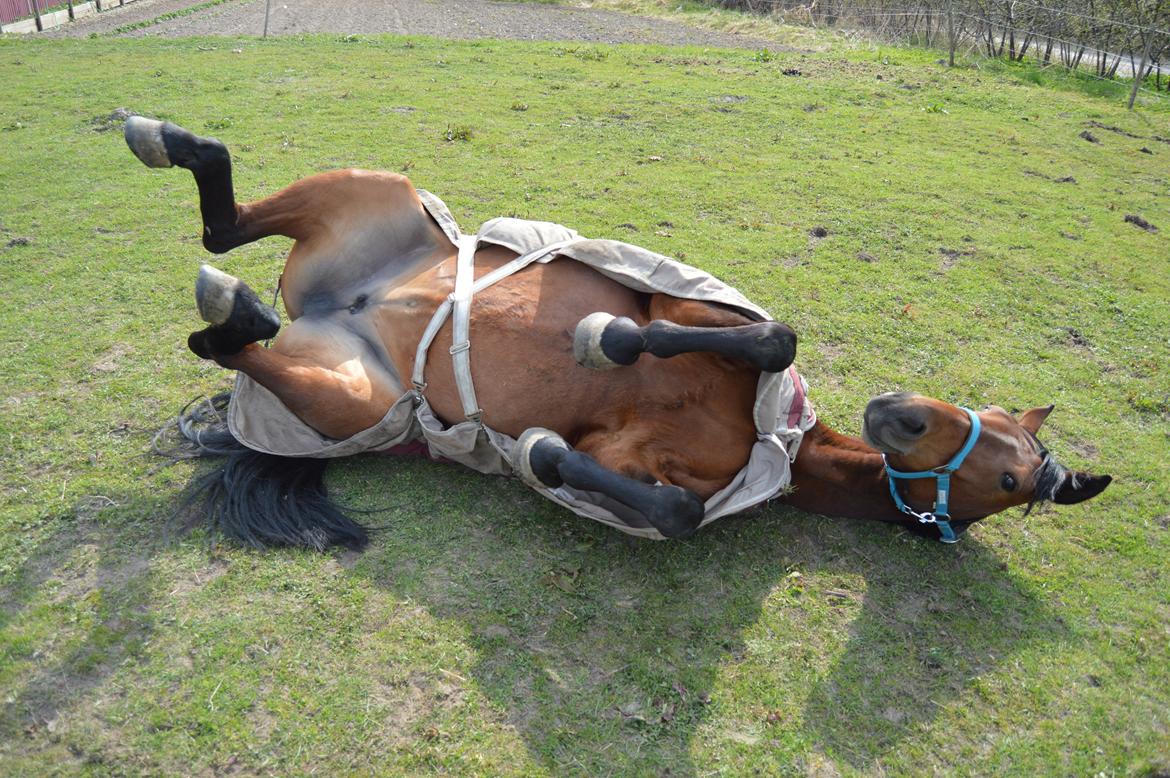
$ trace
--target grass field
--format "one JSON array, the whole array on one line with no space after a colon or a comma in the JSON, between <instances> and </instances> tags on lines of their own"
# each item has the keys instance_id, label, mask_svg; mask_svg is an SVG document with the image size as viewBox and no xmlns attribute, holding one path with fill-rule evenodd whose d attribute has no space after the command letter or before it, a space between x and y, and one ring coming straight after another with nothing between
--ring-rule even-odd
<instances>
[{"instance_id":1,"label":"grass field","mask_svg":"<svg viewBox=\"0 0 1170 778\"><path fill-rule=\"evenodd\" d=\"M929 53L853 48L810 54L349 37L273 40L0 40L0 440L0 775L157 774L876 775L1165 775L1170 769L1170 469L1165 460L1170 438L1170 112L1028 83L1015 75L938 67ZM889 527L810 516L774 506L718 523L688 542L635 542L544 503L516 482L408 459L358 458L331 469L333 490L352 505L388 507L385 530L364 554L255 553L167 530L178 495L200 466L167 464L147 453L152 432L191 397L227 387L230 376L186 352L185 334L199 327L191 293L202 253L195 186L186 171L144 169L123 145L116 107L171 119L230 145L240 198L258 198L312 172L349 165L399 170L446 200L466 230L502 213L547 219L677 256L731 282L801 333L800 364L825 422L856 434L865 401L880 390L911 389L963 404L1058 405L1041 437L1066 464L1116 476L1106 494L1081 506L991 518L954 548L915 539ZM288 242L270 239L214 261L261 292L271 293ZM1131 213L1162 229L1151 233L1123 220Z\"/></svg>"}]
</instances>

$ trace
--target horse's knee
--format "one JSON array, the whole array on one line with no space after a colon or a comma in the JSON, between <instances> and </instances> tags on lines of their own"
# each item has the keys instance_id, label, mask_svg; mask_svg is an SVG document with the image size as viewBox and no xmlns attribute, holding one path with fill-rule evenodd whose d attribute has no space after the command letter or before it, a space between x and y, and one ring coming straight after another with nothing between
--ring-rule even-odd
<instances>
[{"instance_id":1,"label":"horse's knee","mask_svg":"<svg viewBox=\"0 0 1170 778\"><path fill-rule=\"evenodd\" d=\"M694 534L703 520L705 513L705 504L696 493L678 486L657 486L651 508L647 514L647 520L663 535L668 538L685 538Z\"/></svg>"},{"instance_id":2,"label":"horse's knee","mask_svg":"<svg viewBox=\"0 0 1170 778\"><path fill-rule=\"evenodd\" d=\"M795 359L797 344L797 337L794 331L786 325L773 321L750 325L759 331L752 346L755 356L752 362L766 372L780 372L787 369Z\"/></svg>"}]
</instances>

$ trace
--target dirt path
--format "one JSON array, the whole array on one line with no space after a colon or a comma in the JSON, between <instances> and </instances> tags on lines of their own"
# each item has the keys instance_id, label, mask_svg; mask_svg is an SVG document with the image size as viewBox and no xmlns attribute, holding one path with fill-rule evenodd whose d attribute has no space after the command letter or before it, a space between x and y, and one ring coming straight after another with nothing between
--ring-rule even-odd
<instances>
[{"instance_id":1,"label":"dirt path","mask_svg":"<svg viewBox=\"0 0 1170 778\"><path fill-rule=\"evenodd\" d=\"M348 0L272 0L269 35L287 35L312 32L351 34L380 33L416 34L459 39L493 38L611 43L649 43L671 45L700 45L737 48L778 47L774 43L739 35L693 27L667 20L586 8L485 0L384 0L375 4ZM265 0L235 0L125 33L129 36L260 35L264 26ZM146 21L200 4L198 0L141 0L77 22L45 35L56 37L109 33L117 28Z\"/></svg>"}]
</instances>

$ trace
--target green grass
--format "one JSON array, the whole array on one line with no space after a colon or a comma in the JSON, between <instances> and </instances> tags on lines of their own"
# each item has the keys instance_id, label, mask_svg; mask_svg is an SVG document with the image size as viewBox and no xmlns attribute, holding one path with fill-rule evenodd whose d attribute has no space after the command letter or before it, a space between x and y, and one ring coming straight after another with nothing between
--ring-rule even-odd
<instances>
[{"instance_id":1,"label":"green grass","mask_svg":"<svg viewBox=\"0 0 1170 778\"><path fill-rule=\"evenodd\" d=\"M1170 114L973 70L945 70L921 52L834 50L817 54L568 45L345 36L275 40L0 40L0 290L0 440L0 775L277 773L604 775L967 774L1151 775L1169 769L1170 595L1164 564L1170 549L1170 340L1170 164ZM775 506L717 524L686 543L634 542L547 504L515 482L412 460L361 457L333 467L332 488L350 504L386 507L384 531L365 554L254 553L167 529L179 492L200 467L166 464L147 453L152 432L192 396L226 387L230 376L185 351L185 334L199 326L191 295L201 251L196 189L184 170L147 171L127 151L110 113L119 106L174 120L230 144L240 198L258 198L314 171L350 165L398 170L445 198L466 229L501 213L551 220L681 257L731 282L801 333L800 363L824 421L856 434L863 403L880 390L913 389L957 403L1058 407L1041 437L1067 465L1114 474L1117 482L1095 502L1023 516L1019 510L985 521L956 548L920 541L883 526L804 515ZM270 239L214 261L264 294L273 288L288 242ZM1093 121L1143 137L1094 128L1100 145L1077 137ZM1149 234L1122 220L1137 213L1163 230Z\"/></svg>"}]
</instances>

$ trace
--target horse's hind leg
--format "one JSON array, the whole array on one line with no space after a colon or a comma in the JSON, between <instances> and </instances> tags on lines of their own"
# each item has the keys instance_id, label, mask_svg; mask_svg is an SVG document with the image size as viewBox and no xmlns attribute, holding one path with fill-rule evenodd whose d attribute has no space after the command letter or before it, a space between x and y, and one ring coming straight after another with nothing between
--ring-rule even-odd
<instances>
[{"instance_id":1,"label":"horse's hind leg","mask_svg":"<svg viewBox=\"0 0 1170 778\"><path fill-rule=\"evenodd\" d=\"M529 485L553 488L566 484L575 488L602 493L638 512L666 538L682 538L693 534L704 518L705 508L700 496L679 486L650 484L618 474L605 468L589 455L573 449L555 432L539 428L531 428L521 436L513 454L513 468Z\"/></svg>"},{"instance_id":2,"label":"horse's hind leg","mask_svg":"<svg viewBox=\"0 0 1170 778\"><path fill-rule=\"evenodd\" d=\"M246 345L275 336L280 329L280 317L274 308L263 303L255 293L243 282L208 265L203 265L196 284L196 301L201 316L210 326L189 336L187 345L198 356L205 359L233 355L241 351Z\"/></svg>"},{"instance_id":3,"label":"horse's hind leg","mask_svg":"<svg viewBox=\"0 0 1170 778\"><path fill-rule=\"evenodd\" d=\"M710 304L655 295L650 306L651 321L642 327L627 317L617 317L601 312L592 314L578 323L574 337L574 356L584 367L604 369L632 365L643 352L664 358L692 352L711 352L743 360L766 373L786 370L795 357L796 335L788 326L773 321L749 323L746 317Z\"/></svg>"},{"instance_id":4,"label":"horse's hind leg","mask_svg":"<svg viewBox=\"0 0 1170 778\"><path fill-rule=\"evenodd\" d=\"M225 145L216 139L200 137L172 123L133 116L126 121L124 133L127 144L142 162L151 167L183 167L193 172L199 192L203 227L203 243L208 252L221 253L270 235L282 235L300 240L307 238L320 220L322 205L316 187L294 185L266 199L247 204L237 204L234 196L230 155Z\"/></svg>"},{"instance_id":5,"label":"horse's hind leg","mask_svg":"<svg viewBox=\"0 0 1170 778\"><path fill-rule=\"evenodd\" d=\"M299 418L325 436L342 440L377 423L402 393L396 379L379 366L362 359L367 350L357 336L325 322L303 318L294 321L270 349L261 347L255 342L275 336L280 326L279 316L238 279L205 265L196 284L196 300L201 315L211 326L190 335L187 345L201 358L214 360L223 367L243 372L273 393Z\"/></svg>"}]
</instances>

